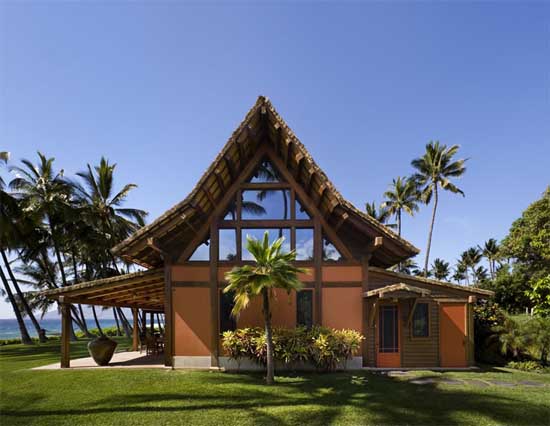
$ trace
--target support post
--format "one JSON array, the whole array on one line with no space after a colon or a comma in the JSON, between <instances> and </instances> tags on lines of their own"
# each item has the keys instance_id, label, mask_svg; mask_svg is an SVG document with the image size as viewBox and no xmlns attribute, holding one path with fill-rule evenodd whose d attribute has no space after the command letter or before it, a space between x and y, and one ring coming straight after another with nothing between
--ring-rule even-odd
<instances>
[{"instance_id":1,"label":"support post","mask_svg":"<svg viewBox=\"0 0 550 426\"><path fill-rule=\"evenodd\" d=\"M142 309L141 313L142 317L142 322L141 320L142 326L142 334L145 335L147 330L147 319L145 310Z\"/></svg>"},{"instance_id":2,"label":"support post","mask_svg":"<svg viewBox=\"0 0 550 426\"><path fill-rule=\"evenodd\" d=\"M211 223L210 230L210 301L211 317L210 315L211 331L211 367L219 367L218 349L219 343L219 329L218 306L218 254L218 249L219 243L217 223L217 217L214 217Z\"/></svg>"},{"instance_id":3,"label":"support post","mask_svg":"<svg viewBox=\"0 0 550 426\"><path fill-rule=\"evenodd\" d=\"M139 332L138 313L138 309L136 308L132 308L133 322L133 335L132 350L136 352L139 348L138 349L139 343Z\"/></svg>"},{"instance_id":4,"label":"support post","mask_svg":"<svg viewBox=\"0 0 550 426\"><path fill-rule=\"evenodd\" d=\"M370 319L368 313L368 307L367 300L363 294L369 290L369 261L371 257L371 253L366 255L361 258L362 274L362 333L365 338L362 342L362 364L364 367L368 366L368 353L369 331L370 326L371 328Z\"/></svg>"},{"instance_id":5,"label":"support post","mask_svg":"<svg viewBox=\"0 0 550 426\"><path fill-rule=\"evenodd\" d=\"M164 284L165 288L164 297L164 346L164 364L169 367L173 367L173 324L172 301L172 280L171 276L172 264L170 256L166 256L164 259Z\"/></svg>"},{"instance_id":6,"label":"support post","mask_svg":"<svg viewBox=\"0 0 550 426\"><path fill-rule=\"evenodd\" d=\"M61 326L61 368L70 368L70 345L71 323L71 305L63 301L62 296L60 299L62 323Z\"/></svg>"},{"instance_id":7,"label":"support post","mask_svg":"<svg viewBox=\"0 0 550 426\"><path fill-rule=\"evenodd\" d=\"M152 312L150 312L150 331L151 335L154 335L155 332L154 327L154 313Z\"/></svg>"},{"instance_id":8,"label":"support post","mask_svg":"<svg viewBox=\"0 0 550 426\"><path fill-rule=\"evenodd\" d=\"M314 247L315 291L315 323L322 326L322 272L323 250L322 234L323 230L321 223L318 217L314 217Z\"/></svg>"}]
</instances>

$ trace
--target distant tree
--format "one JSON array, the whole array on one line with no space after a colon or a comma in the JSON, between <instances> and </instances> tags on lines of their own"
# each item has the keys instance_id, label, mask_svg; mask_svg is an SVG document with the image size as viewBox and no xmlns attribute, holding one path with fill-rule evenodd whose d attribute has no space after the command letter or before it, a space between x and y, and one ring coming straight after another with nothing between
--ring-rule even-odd
<instances>
[{"instance_id":1,"label":"distant tree","mask_svg":"<svg viewBox=\"0 0 550 426\"><path fill-rule=\"evenodd\" d=\"M468 275L467 274L467 267L463 263L459 261L456 265L454 269L454 272L452 278L455 281L460 284L462 284L462 282L467 280Z\"/></svg>"},{"instance_id":2,"label":"distant tree","mask_svg":"<svg viewBox=\"0 0 550 426\"><path fill-rule=\"evenodd\" d=\"M440 280L446 280L450 273L450 267L449 263L439 258L436 258L433 263L431 272L435 279Z\"/></svg>"},{"instance_id":3,"label":"distant tree","mask_svg":"<svg viewBox=\"0 0 550 426\"><path fill-rule=\"evenodd\" d=\"M381 204L381 208L386 211L388 215L395 216L396 220L398 236L401 236L402 212L404 212L412 216L419 210L418 203L419 197L419 193L414 180L407 178L398 177L393 180L390 189L383 194L385 201Z\"/></svg>"},{"instance_id":4,"label":"distant tree","mask_svg":"<svg viewBox=\"0 0 550 426\"><path fill-rule=\"evenodd\" d=\"M486 258L488 262L491 279L495 279L496 265L496 261L498 258L499 252L499 248L498 243L495 238L491 238L484 243L483 247L479 247L482 252L482 255Z\"/></svg>"},{"instance_id":5,"label":"distant tree","mask_svg":"<svg viewBox=\"0 0 550 426\"><path fill-rule=\"evenodd\" d=\"M459 147L457 144L449 147L436 141L426 144L426 150L422 157L415 159L411 162L412 166L417 170L413 176L420 190L421 196L421 200L428 205L431 201L433 196L434 201L431 221L429 230L424 269L427 276L432 237L439 198L439 188L456 194L457 193L464 196L464 192L452 183L450 179L462 176L466 172L465 159L454 160L454 156L458 153Z\"/></svg>"},{"instance_id":6,"label":"distant tree","mask_svg":"<svg viewBox=\"0 0 550 426\"><path fill-rule=\"evenodd\" d=\"M465 251L461 255L461 262L466 266L467 270L470 269L473 282L476 282L475 270L482 258L482 255L480 251L477 247L472 247Z\"/></svg>"},{"instance_id":7,"label":"distant tree","mask_svg":"<svg viewBox=\"0 0 550 426\"><path fill-rule=\"evenodd\" d=\"M373 218L379 222L390 228L395 228L396 226L395 224L391 224L387 223L390 216L391 216L387 209L381 207L377 208L374 201L370 203L366 203L365 208L366 208L366 212L369 216Z\"/></svg>"},{"instance_id":8,"label":"distant tree","mask_svg":"<svg viewBox=\"0 0 550 426\"><path fill-rule=\"evenodd\" d=\"M488 278L488 274L487 270L484 266L480 266L476 268L475 268L473 272L474 278L475 283L478 284L487 280Z\"/></svg>"}]
</instances>

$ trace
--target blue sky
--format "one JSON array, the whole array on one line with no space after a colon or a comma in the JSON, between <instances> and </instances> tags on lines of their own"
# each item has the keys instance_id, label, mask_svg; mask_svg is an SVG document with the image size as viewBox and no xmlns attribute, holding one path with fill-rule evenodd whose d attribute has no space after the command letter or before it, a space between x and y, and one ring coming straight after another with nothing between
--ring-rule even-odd
<instances>
[{"instance_id":1,"label":"blue sky","mask_svg":"<svg viewBox=\"0 0 550 426\"><path fill-rule=\"evenodd\" d=\"M185 197L259 95L267 95L343 195L362 209L366 201L379 200L394 176L411 174L410 160L420 155L429 139L461 145L460 155L470 158L466 175L458 183L467 197L444 194L436 222L432 256L454 261L460 252L491 237L503 238L514 218L550 184L550 88L550 3L351 3L215 3L1 2L0 11L0 150L12 151L12 159L35 158L36 149L56 158L56 165L70 175L105 156L117 164L118 184L133 182L140 186L129 197L127 206L148 209L151 220ZM404 218L403 235L424 251L430 212L425 206L415 218ZM9 306L0 301L0 318L12 316Z\"/></svg>"}]
</instances>

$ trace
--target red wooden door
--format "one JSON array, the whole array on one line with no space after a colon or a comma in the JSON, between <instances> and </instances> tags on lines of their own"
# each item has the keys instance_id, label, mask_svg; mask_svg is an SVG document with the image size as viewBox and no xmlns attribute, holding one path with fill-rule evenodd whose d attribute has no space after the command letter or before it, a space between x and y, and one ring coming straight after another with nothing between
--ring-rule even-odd
<instances>
[{"instance_id":1,"label":"red wooden door","mask_svg":"<svg viewBox=\"0 0 550 426\"><path fill-rule=\"evenodd\" d=\"M440 305L440 362L442 367L467 367L466 344L466 316L467 312L466 305L461 303L449 303Z\"/></svg>"},{"instance_id":2,"label":"red wooden door","mask_svg":"<svg viewBox=\"0 0 550 426\"><path fill-rule=\"evenodd\" d=\"M377 367L384 368L389 368L400 367L400 339L399 310L397 305L381 305L379 309L378 320L377 353Z\"/></svg>"}]
</instances>

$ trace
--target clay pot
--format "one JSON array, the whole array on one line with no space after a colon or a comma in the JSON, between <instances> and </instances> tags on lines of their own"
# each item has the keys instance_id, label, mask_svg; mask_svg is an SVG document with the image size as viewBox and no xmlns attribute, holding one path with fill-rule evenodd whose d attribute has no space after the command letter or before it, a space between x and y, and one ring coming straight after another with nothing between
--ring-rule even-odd
<instances>
[{"instance_id":1,"label":"clay pot","mask_svg":"<svg viewBox=\"0 0 550 426\"><path fill-rule=\"evenodd\" d=\"M90 354L96 363L101 366L106 366L110 361L113 355L118 343L110 339L105 336L101 336L91 340L88 344L88 350Z\"/></svg>"}]
</instances>

